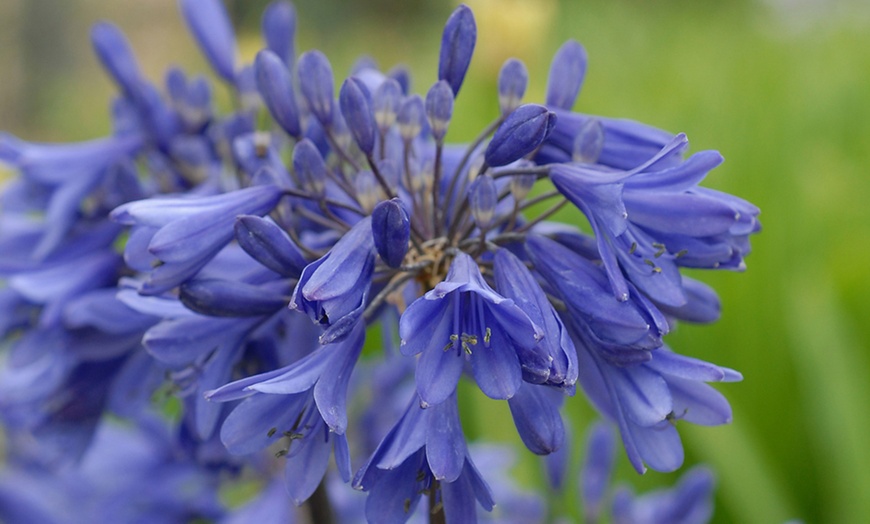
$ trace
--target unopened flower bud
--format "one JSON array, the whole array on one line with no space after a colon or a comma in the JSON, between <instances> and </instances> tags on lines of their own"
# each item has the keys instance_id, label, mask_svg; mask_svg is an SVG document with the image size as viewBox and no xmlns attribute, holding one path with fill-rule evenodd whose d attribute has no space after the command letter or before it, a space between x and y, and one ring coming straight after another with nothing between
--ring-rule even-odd
<instances>
[{"instance_id":1,"label":"unopened flower bud","mask_svg":"<svg viewBox=\"0 0 870 524\"><path fill-rule=\"evenodd\" d=\"M555 126L556 115L543 106L532 104L528 104L519 107L512 113L507 118L496 131L485 152L485 159L487 164L492 167L503 166L519 159L536 149L547 137Z\"/></svg>"},{"instance_id":2,"label":"unopened flower bud","mask_svg":"<svg viewBox=\"0 0 870 524\"><path fill-rule=\"evenodd\" d=\"M278 55L269 50L264 50L258 53L255 62L255 68L257 88L265 104L275 121L291 136L299 137L301 133L299 118L299 111L297 106L289 71Z\"/></svg>"},{"instance_id":3,"label":"unopened flower bud","mask_svg":"<svg viewBox=\"0 0 870 524\"><path fill-rule=\"evenodd\" d=\"M500 71L498 79L498 85L499 105L502 115L507 114L514 110L520 105L528 84L528 72L523 62L512 57L505 62Z\"/></svg>"},{"instance_id":4,"label":"unopened flower bud","mask_svg":"<svg viewBox=\"0 0 870 524\"><path fill-rule=\"evenodd\" d=\"M225 8L220 0L181 0L180 5L183 17L202 51L217 74L230 83L235 83L237 47L233 28Z\"/></svg>"},{"instance_id":5,"label":"unopened flower bud","mask_svg":"<svg viewBox=\"0 0 870 524\"><path fill-rule=\"evenodd\" d=\"M317 50L313 50L302 53L298 65L298 74L300 91L306 100L310 111L324 127L329 127L333 120L333 106L334 102L333 73L330 63L324 54Z\"/></svg>"},{"instance_id":6,"label":"unopened flower bud","mask_svg":"<svg viewBox=\"0 0 870 524\"><path fill-rule=\"evenodd\" d=\"M306 138L297 143L294 148L292 161L294 170L297 175L305 187L313 194L319 196L323 195L327 170L324 160L319 151L312 141Z\"/></svg>"},{"instance_id":7,"label":"unopened flower bud","mask_svg":"<svg viewBox=\"0 0 870 524\"><path fill-rule=\"evenodd\" d=\"M364 84L353 76L344 81L341 88L339 99L342 115L358 147L367 155L371 155L375 141L375 125L370 106L370 96Z\"/></svg>"},{"instance_id":8,"label":"unopened flower bud","mask_svg":"<svg viewBox=\"0 0 870 524\"><path fill-rule=\"evenodd\" d=\"M574 140L572 156L574 162L583 163L596 163L598 160L602 151L604 143L604 128L600 121L593 118L591 118L584 122Z\"/></svg>"},{"instance_id":9,"label":"unopened flower bud","mask_svg":"<svg viewBox=\"0 0 870 524\"><path fill-rule=\"evenodd\" d=\"M548 107L567 110L572 108L580 91L585 75L587 63L587 55L584 47L574 40L569 40L559 48L552 62L548 79L546 102Z\"/></svg>"},{"instance_id":10,"label":"unopened flower bud","mask_svg":"<svg viewBox=\"0 0 870 524\"><path fill-rule=\"evenodd\" d=\"M452 115L453 109L454 97L452 91L448 83L442 80L435 83L429 91L427 95L425 105L429 123L434 137L437 141L443 141L445 135Z\"/></svg>"},{"instance_id":11,"label":"unopened flower bud","mask_svg":"<svg viewBox=\"0 0 870 524\"><path fill-rule=\"evenodd\" d=\"M455 96L459 91L470 63L476 42L477 30L473 14L470 8L461 4L451 15L445 25L442 40L439 61L438 79L448 82Z\"/></svg>"},{"instance_id":12,"label":"unopened flower bud","mask_svg":"<svg viewBox=\"0 0 870 524\"><path fill-rule=\"evenodd\" d=\"M399 110L397 117L400 133L402 137L405 141L410 141L417 137L423 129L423 121L425 113L423 99L418 95L413 95L404 100Z\"/></svg>"},{"instance_id":13,"label":"unopened flower bud","mask_svg":"<svg viewBox=\"0 0 870 524\"><path fill-rule=\"evenodd\" d=\"M377 204L372 213L372 230L374 242L377 252L388 266L397 268L401 265L408 248L408 244L410 237L410 221L409 216L402 203L397 197Z\"/></svg>"},{"instance_id":14,"label":"unopened flower bud","mask_svg":"<svg viewBox=\"0 0 870 524\"><path fill-rule=\"evenodd\" d=\"M292 69L292 65L295 57L294 42L296 27L296 16L295 9L291 2L280 0L269 4L263 12L261 27L262 33L268 49L277 55L286 66Z\"/></svg>"},{"instance_id":15,"label":"unopened flower bud","mask_svg":"<svg viewBox=\"0 0 870 524\"><path fill-rule=\"evenodd\" d=\"M373 96L372 101L372 106L375 122L381 134L385 134L390 127L395 123L398 111L401 104L403 95L401 86L396 80L389 78L378 87Z\"/></svg>"},{"instance_id":16,"label":"unopened flower bud","mask_svg":"<svg viewBox=\"0 0 870 524\"><path fill-rule=\"evenodd\" d=\"M481 230L487 230L492 225L495 214L495 210L498 198L497 193L497 189L493 178L486 173L475 178L468 190L469 194L469 203L472 214L476 223Z\"/></svg>"},{"instance_id":17,"label":"unopened flower bud","mask_svg":"<svg viewBox=\"0 0 870 524\"><path fill-rule=\"evenodd\" d=\"M537 179L536 175L528 174L526 175L516 175L510 178L510 187L511 193L515 201L518 202L524 199L529 193Z\"/></svg>"}]
</instances>

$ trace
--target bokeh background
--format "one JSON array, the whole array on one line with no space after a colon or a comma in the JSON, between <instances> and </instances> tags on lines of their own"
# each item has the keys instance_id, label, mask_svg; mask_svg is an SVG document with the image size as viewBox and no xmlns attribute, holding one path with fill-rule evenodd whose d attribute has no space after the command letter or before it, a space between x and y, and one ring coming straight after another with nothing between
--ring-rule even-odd
<instances>
[{"instance_id":1,"label":"bokeh background","mask_svg":"<svg viewBox=\"0 0 870 524\"><path fill-rule=\"evenodd\" d=\"M478 49L455 109L448 140L469 140L496 116L495 79L502 61L511 56L523 59L531 73L528 101L542 101L550 58L562 41L573 37L585 45L591 60L577 110L596 114L632 118L675 132L687 132L694 150L720 149L727 162L708 177L706 185L744 197L762 207L763 232L755 238L746 273L696 273L721 293L723 318L714 326L682 326L667 340L678 351L743 371L745 382L720 388L732 402L735 423L725 428L702 428L681 424L689 464L707 462L718 472L717 522L862 522L870 513L870 299L870 4L863 0L647 1L469 0L479 25ZM171 62L202 73L209 70L184 29L173 0L1 0L0 5L0 127L32 141L63 141L92 138L109 132L108 105L113 89L89 51L88 29L95 20L110 19L125 29L148 77L158 80ZM424 92L435 79L441 27L455 4L433 0L374 0L352 3L335 0L296 0L299 23L298 51L318 47L330 57L337 76L344 76L362 51L372 56L384 69L403 62L414 72L414 91ZM505 404L475 397L463 407L464 426L475 437L519 444ZM577 515L576 475L584 430L594 415L580 395L566 407L575 439L569 483L564 494L551 500L555 514ZM243 56L249 61L261 46L257 30L264 0L234 0L227 3L239 28ZM677 474L634 474L621 456L619 477L642 490L674 483ZM524 452L515 472L528 487L542 482L540 463ZM584 222L578 214L564 213L561 220Z\"/></svg>"}]
</instances>

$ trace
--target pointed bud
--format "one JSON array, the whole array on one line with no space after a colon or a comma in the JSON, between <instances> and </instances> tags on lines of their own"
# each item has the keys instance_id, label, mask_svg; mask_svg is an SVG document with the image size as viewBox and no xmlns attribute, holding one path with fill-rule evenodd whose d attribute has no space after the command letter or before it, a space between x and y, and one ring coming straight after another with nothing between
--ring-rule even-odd
<instances>
[{"instance_id":1,"label":"pointed bud","mask_svg":"<svg viewBox=\"0 0 870 524\"><path fill-rule=\"evenodd\" d=\"M377 63L373 57L369 55L363 55L358 57L351 67L350 76L356 76L370 70L379 71Z\"/></svg>"},{"instance_id":2,"label":"pointed bud","mask_svg":"<svg viewBox=\"0 0 870 524\"><path fill-rule=\"evenodd\" d=\"M299 60L297 71L300 89L308 104L310 110L324 127L330 127L333 121L334 87L333 73L330 63L324 54L316 50L312 50L302 54Z\"/></svg>"},{"instance_id":3,"label":"pointed bud","mask_svg":"<svg viewBox=\"0 0 870 524\"><path fill-rule=\"evenodd\" d=\"M211 102L212 90L211 85L206 77L202 75L197 75L191 79L188 85L188 100L192 105L199 106L206 106Z\"/></svg>"},{"instance_id":4,"label":"pointed bud","mask_svg":"<svg viewBox=\"0 0 870 524\"><path fill-rule=\"evenodd\" d=\"M504 63L499 73L498 82L499 105L502 113L504 115L514 110L520 105L528 84L528 72L523 62L517 59L511 58Z\"/></svg>"},{"instance_id":5,"label":"pointed bud","mask_svg":"<svg viewBox=\"0 0 870 524\"><path fill-rule=\"evenodd\" d=\"M378 203L388 198L382 187L378 182L372 171L368 170L364 170L356 173L353 183L356 199L360 205L367 213L371 213Z\"/></svg>"},{"instance_id":6,"label":"pointed bud","mask_svg":"<svg viewBox=\"0 0 870 524\"><path fill-rule=\"evenodd\" d=\"M510 187L511 193L515 201L519 202L527 196L537 179L535 175L527 174L529 175L516 175L510 178Z\"/></svg>"},{"instance_id":7,"label":"pointed bud","mask_svg":"<svg viewBox=\"0 0 870 524\"><path fill-rule=\"evenodd\" d=\"M298 278L307 263L302 254L286 233L276 224L272 220L253 215L241 215L236 218L234 228L235 236L239 244L246 253L266 267L285 277Z\"/></svg>"},{"instance_id":8,"label":"pointed bud","mask_svg":"<svg viewBox=\"0 0 870 524\"><path fill-rule=\"evenodd\" d=\"M435 83L429 91L427 95L425 105L429 123L432 133L436 140L440 142L444 139L450 120L452 116L454 100L453 93L449 85L442 80Z\"/></svg>"},{"instance_id":9,"label":"pointed bud","mask_svg":"<svg viewBox=\"0 0 870 524\"><path fill-rule=\"evenodd\" d=\"M290 2L281 0L270 3L263 12L261 24L262 33L268 49L275 53L286 66L292 70L292 66L295 56L294 44L296 28L296 15L294 7Z\"/></svg>"},{"instance_id":10,"label":"pointed bud","mask_svg":"<svg viewBox=\"0 0 870 524\"><path fill-rule=\"evenodd\" d=\"M401 65L393 67L388 73L387 76L395 81L400 85L403 95L407 96L409 94L411 85L411 78L410 73L406 67Z\"/></svg>"},{"instance_id":11,"label":"pointed bud","mask_svg":"<svg viewBox=\"0 0 870 524\"><path fill-rule=\"evenodd\" d=\"M363 82L354 77L350 77L342 84L339 97L341 112L348 127L357 145L367 156L371 155L374 147L376 130L375 123L370 106L370 95Z\"/></svg>"},{"instance_id":12,"label":"pointed bud","mask_svg":"<svg viewBox=\"0 0 870 524\"><path fill-rule=\"evenodd\" d=\"M237 48L234 32L226 10L220 0L180 0L180 7L185 21L201 50L217 74L230 83L235 82Z\"/></svg>"},{"instance_id":13,"label":"pointed bud","mask_svg":"<svg viewBox=\"0 0 870 524\"><path fill-rule=\"evenodd\" d=\"M327 175L327 167L321 154L317 148L311 140L305 138L296 144L294 148L292 161L294 171L301 181L305 188L315 196L322 196L324 192L325 182Z\"/></svg>"},{"instance_id":14,"label":"pointed bud","mask_svg":"<svg viewBox=\"0 0 870 524\"><path fill-rule=\"evenodd\" d=\"M137 93L141 75L137 62L128 41L120 30L113 24L106 22L99 22L92 27L91 34L91 42L98 59L114 81L126 95L131 97Z\"/></svg>"},{"instance_id":15,"label":"pointed bud","mask_svg":"<svg viewBox=\"0 0 870 524\"><path fill-rule=\"evenodd\" d=\"M591 118L584 122L575 138L573 146L572 158L574 162L583 163L597 163L603 149L604 141L604 129L599 119Z\"/></svg>"},{"instance_id":16,"label":"pointed bud","mask_svg":"<svg viewBox=\"0 0 870 524\"><path fill-rule=\"evenodd\" d=\"M419 95L412 95L404 100L400 107L397 119L401 136L406 141L412 140L420 134L423 128L423 122L425 118L425 112L423 100Z\"/></svg>"},{"instance_id":17,"label":"pointed bud","mask_svg":"<svg viewBox=\"0 0 870 524\"><path fill-rule=\"evenodd\" d=\"M207 278L189 280L180 287L179 299L188 309L203 315L221 317L249 317L273 314L288 304L285 295L289 290L283 291L272 283L261 286L257 286L242 282Z\"/></svg>"},{"instance_id":18,"label":"pointed bud","mask_svg":"<svg viewBox=\"0 0 870 524\"><path fill-rule=\"evenodd\" d=\"M580 91L584 79L587 63L587 55L585 50L577 41L569 40L559 48L552 62L548 79L546 102L547 106L558 109L571 110Z\"/></svg>"},{"instance_id":19,"label":"pointed bud","mask_svg":"<svg viewBox=\"0 0 870 524\"><path fill-rule=\"evenodd\" d=\"M477 31L475 20L471 9L464 5L460 5L451 15L446 23L442 37L439 61L438 79L448 82L455 96L458 94L471 60L476 41Z\"/></svg>"},{"instance_id":20,"label":"pointed bud","mask_svg":"<svg viewBox=\"0 0 870 524\"><path fill-rule=\"evenodd\" d=\"M273 118L290 136L299 137L301 133L299 118L299 113L293 89L291 76L284 62L273 52L269 50L263 50L258 53L255 62L255 68L257 88L265 104Z\"/></svg>"},{"instance_id":21,"label":"pointed bud","mask_svg":"<svg viewBox=\"0 0 870 524\"><path fill-rule=\"evenodd\" d=\"M495 210L498 199L497 189L493 178L487 174L484 174L476 177L469 187L468 192L469 203L472 214L476 223L481 230L488 230L492 224L495 216Z\"/></svg>"},{"instance_id":22,"label":"pointed bud","mask_svg":"<svg viewBox=\"0 0 870 524\"><path fill-rule=\"evenodd\" d=\"M385 263L392 268L397 268L401 265L408 248L408 244L410 237L410 222L408 214L398 197L379 203L374 209L372 215L372 230L374 242L377 251Z\"/></svg>"},{"instance_id":23,"label":"pointed bud","mask_svg":"<svg viewBox=\"0 0 870 524\"><path fill-rule=\"evenodd\" d=\"M525 104L512 112L496 131L485 152L485 159L487 164L492 167L496 167L506 165L519 159L535 150L549 135L556 123L556 115L548 111L546 107L534 104Z\"/></svg>"},{"instance_id":24,"label":"pointed bud","mask_svg":"<svg viewBox=\"0 0 870 524\"><path fill-rule=\"evenodd\" d=\"M397 114L401 105L403 96L400 84L395 79L387 79L378 87L373 96L372 107L375 121L380 133L385 134L390 127L395 123Z\"/></svg>"}]
</instances>

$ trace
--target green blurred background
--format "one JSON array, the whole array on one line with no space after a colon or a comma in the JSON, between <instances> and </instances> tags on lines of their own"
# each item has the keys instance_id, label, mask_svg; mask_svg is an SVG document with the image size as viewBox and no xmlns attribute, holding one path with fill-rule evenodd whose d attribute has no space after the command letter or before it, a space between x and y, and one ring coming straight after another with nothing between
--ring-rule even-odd
<instances>
[{"instance_id":1,"label":"green blurred background","mask_svg":"<svg viewBox=\"0 0 870 524\"><path fill-rule=\"evenodd\" d=\"M714 326L681 326L668 340L676 350L743 371L745 382L720 388L732 402L735 422L729 427L703 428L680 424L689 463L710 462L719 474L716 522L862 522L870 515L870 378L870 299L870 92L870 5L860 0L656 1L469 0L479 24L478 49L456 107L449 140L469 140L496 115L495 79L502 60L513 55L525 61L532 75L527 101L542 101L550 57L566 38L577 38L588 50L591 65L576 109L589 113L632 118L675 132L687 132L694 150L717 148L727 159L708 179L706 185L739 195L761 206L764 231L756 237L746 273L694 273L719 291L723 302L723 319ZM114 90L90 54L88 26L98 19L110 19L125 29L149 77L158 81L170 62L204 73L208 69L181 25L174 1L2 0L0 7L0 127L28 139L46 141L85 139L105 134L109 128L107 102ZM318 0L296 0L300 20L299 51L317 46L331 58L337 76L346 74L359 52L371 54L385 70L396 63L407 63L414 74L414 91L423 92L435 79L440 29L455 4L430 0L379 0L362 3ZM468 433L488 439L518 443L505 405L475 397L462 411ZM579 395L566 407L575 436L572 476L565 495L552 501L556 515L577 512L576 472L583 432L593 413ZM241 33L242 54L248 61L261 46L257 29L264 0L228 2ZM676 474L634 475L621 456L619 477L643 490L675 482ZM524 453L516 472L524 484L533 485L541 477L538 461ZM562 220L583 222L577 214L564 213Z\"/></svg>"}]
</instances>

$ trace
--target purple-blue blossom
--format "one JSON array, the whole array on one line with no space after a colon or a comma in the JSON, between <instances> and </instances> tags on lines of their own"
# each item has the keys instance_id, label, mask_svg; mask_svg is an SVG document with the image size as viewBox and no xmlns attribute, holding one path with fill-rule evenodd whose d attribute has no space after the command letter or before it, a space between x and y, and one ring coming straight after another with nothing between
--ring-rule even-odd
<instances>
[{"instance_id":1,"label":"purple-blue blossom","mask_svg":"<svg viewBox=\"0 0 870 524\"><path fill-rule=\"evenodd\" d=\"M471 64L478 34L473 12L464 4L450 14L438 43L437 81L415 94L408 68L381 69L369 56L359 59L346 79L334 71L327 56L314 48L296 56L296 11L286 0L271 3L262 17L263 48L251 64L242 60L223 1L179 0L181 15L211 68L237 103L224 112L212 78L173 67L159 83L146 78L120 28L100 22L91 34L94 51L118 90L107 137L73 144L39 144L0 135L0 160L19 174L0 195L0 339L8 349L0 373L0 422L9 438L7 468L0 476L0 517L11 522L64 522L76 482L95 487L87 518L163 511L162 520L202 517L222 522L306 518L312 521L430 522L527 521L557 518L536 494L523 494L505 479L509 453L485 453L487 465L478 469L463 429L467 396L475 391L505 405L524 447L546 459L552 488L563 486L575 448L563 406L587 400L617 431L633 468L675 471L684 457L677 426L729 424L733 413L724 395L706 383L740 381L739 372L676 353L664 338L679 322L713 323L722 307L714 289L683 274L684 268L743 270L760 211L748 201L699 185L723 159L716 150L688 153L688 139L635 121L572 112L587 72L587 51L572 39L553 58L543 103L523 99L537 81L516 58L505 62L491 96L499 115L470 143L448 143L448 128L468 110L457 98ZM712 477L696 469L673 491L636 497L623 489L611 500L614 521L699 521L709 516ZM582 474L586 519L593 523L606 513L614 441L601 426L593 434ZM264 487L238 508L223 508L216 495L242 479ZM591 232L549 220L565 206L587 217ZM130 460L124 475L160 482L97 483L90 467L115 475ZM107 425L108 416L127 420L125 431ZM155 413L172 413L174 421L154 423ZM32 495L42 485L44 501Z\"/></svg>"}]
</instances>

